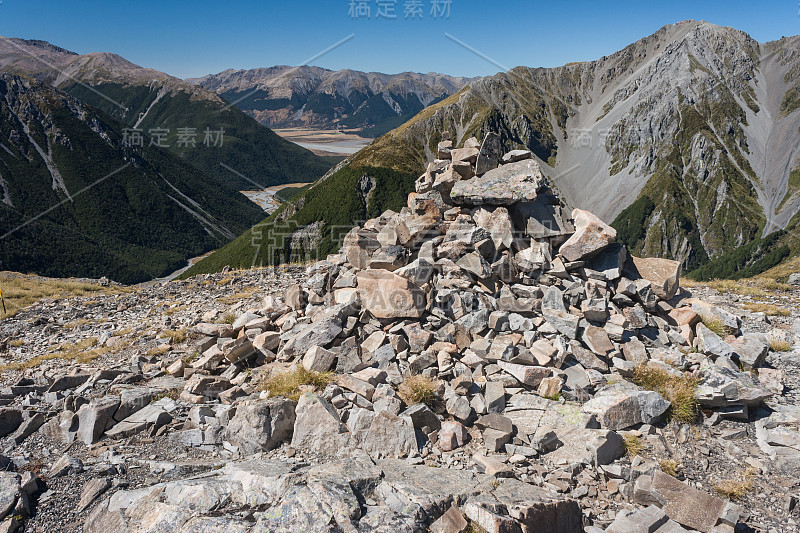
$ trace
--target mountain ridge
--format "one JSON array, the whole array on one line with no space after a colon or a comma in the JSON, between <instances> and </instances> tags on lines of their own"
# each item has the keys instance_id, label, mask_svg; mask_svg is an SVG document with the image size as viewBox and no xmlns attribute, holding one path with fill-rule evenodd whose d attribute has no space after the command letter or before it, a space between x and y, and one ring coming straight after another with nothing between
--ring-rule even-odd
<instances>
[{"instance_id":1,"label":"mountain ridge","mask_svg":"<svg viewBox=\"0 0 800 533\"><path fill-rule=\"evenodd\" d=\"M382 136L347 160L343 168L388 168L418 175L436 156L442 133L449 131L456 147L471 136L481 139L490 131L500 133L503 150L522 148L532 150L567 205L592 211L619 228L635 213L643 231L622 233L636 238L626 244L635 254L679 259L688 271L731 252L773 231L797 226L800 203L800 65L800 40L796 37L760 44L744 32L701 21L686 21L666 26L615 53L595 60L552 68L519 67L472 82L457 93L423 110L408 122ZM799 252L800 242L789 247ZM326 187L324 179L314 187ZM297 211L298 202L287 211Z\"/></svg>"},{"instance_id":2,"label":"mountain ridge","mask_svg":"<svg viewBox=\"0 0 800 533\"><path fill-rule=\"evenodd\" d=\"M201 133L207 130L225 132L223 141L215 153L196 145L178 146L173 139L169 147L172 152L216 180L243 189L251 189L254 181L266 187L284 183L309 181L323 175L332 162L280 137L228 103L217 94L157 70L141 67L116 54L101 52L79 55L45 42L0 37L0 70L29 77L58 88L103 111L131 128L142 129L146 134L154 129L168 129L174 137L179 128L188 128Z\"/></svg>"},{"instance_id":3,"label":"mountain ridge","mask_svg":"<svg viewBox=\"0 0 800 533\"><path fill-rule=\"evenodd\" d=\"M424 73L406 72L391 74L358 71L351 69L331 70L320 67L303 65L296 67L281 65L251 69L228 69L219 73L185 80L217 92L265 125L271 127L289 127L296 126L330 128L340 127L358 128L370 136L386 131L410 118L420 110L456 92L476 78L457 77L438 73Z\"/></svg>"}]
</instances>

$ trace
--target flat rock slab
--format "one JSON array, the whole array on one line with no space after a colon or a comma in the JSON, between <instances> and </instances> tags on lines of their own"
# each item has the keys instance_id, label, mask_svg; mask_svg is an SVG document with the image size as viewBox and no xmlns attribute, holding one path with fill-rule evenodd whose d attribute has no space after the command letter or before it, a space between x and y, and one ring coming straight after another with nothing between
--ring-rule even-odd
<instances>
[{"instance_id":1,"label":"flat rock slab","mask_svg":"<svg viewBox=\"0 0 800 533\"><path fill-rule=\"evenodd\" d=\"M461 205L510 205L520 202L529 202L535 199L544 182L544 178L538 163L530 159L515 163L511 163L487 172L480 177L459 181L455 183L451 192L451 198L454 203Z\"/></svg>"}]
</instances>

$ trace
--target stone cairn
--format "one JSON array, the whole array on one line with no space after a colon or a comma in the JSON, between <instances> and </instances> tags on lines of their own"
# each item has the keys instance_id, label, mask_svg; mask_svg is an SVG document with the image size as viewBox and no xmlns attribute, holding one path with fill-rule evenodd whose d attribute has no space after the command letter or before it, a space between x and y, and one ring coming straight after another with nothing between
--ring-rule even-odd
<instances>
[{"instance_id":1,"label":"stone cairn","mask_svg":"<svg viewBox=\"0 0 800 533\"><path fill-rule=\"evenodd\" d=\"M260 308L246 311L231 325L205 322L194 325L200 356L191 362L180 358L165 369L182 383L181 395L140 406L125 406L126 419L118 415L120 400L97 399L45 425L46 432L91 444L106 437L128 437L147 429L153 434L172 419L176 403L194 404L182 429L169 436L177 444L205 449L222 446L243 456L289 448L318 459L368 456L367 465L345 467L353 491L371 490L366 516L357 504L349 516L333 515L341 531L465 530L464 515L489 532L578 532L601 514L585 496L597 496L598 483L636 505L604 523L608 532L697 530L710 533L732 532L742 509L665 475L654 461L636 457L629 467L618 464L626 452L625 431L647 440L670 412L670 399L632 383L636 370L646 368L697 379L696 399L712 420L741 417L772 394L768 374L754 377L770 348L762 335L741 335L739 318L687 296L679 290L680 263L671 260L633 257L616 240L615 230L587 211L576 209L568 214L527 149L502 154L500 136L489 132L482 143L471 137L455 149L447 135L400 212L389 211L346 234L341 252L307 267L307 280L288 289L284 299L268 297ZM333 382L322 391L303 393L297 402L258 390L246 367L274 373L301 366L312 372L333 372ZM97 532L121 515L131 531L148 515L140 493L131 493L98 507L84 530ZM289 468L242 463L208 479L251 487L271 468L277 469L270 482L289 492ZM423 403L410 402L402 386L428 378L433 394ZM317 494L339 494L308 472L304 474ZM723 339L704 325L700 316L717 319L729 336ZM297 504L281 518L312 512ZM258 522L288 526L267 512ZM450 468L430 469L420 465L431 461ZM285 492L282 505L292 505Z\"/></svg>"}]
</instances>

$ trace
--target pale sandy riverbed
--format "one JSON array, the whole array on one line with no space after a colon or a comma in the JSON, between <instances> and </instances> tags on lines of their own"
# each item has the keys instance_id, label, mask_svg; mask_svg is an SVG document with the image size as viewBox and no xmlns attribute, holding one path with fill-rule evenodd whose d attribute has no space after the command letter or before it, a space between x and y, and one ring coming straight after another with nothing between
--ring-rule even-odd
<instances>
[{"instance_id":1,"label":"pale sandy riverbed","mask_svg":"<svg viewBox=\"0 0 800 533\"><path fill-rule=\"evenodd\" d=\"M335 131L331 130L319 130L303 128L286 128L274 130L278 135L320 155L351 155L369 144L373 140L356 135L352 130Z\"/></svg>"}]
</instances>

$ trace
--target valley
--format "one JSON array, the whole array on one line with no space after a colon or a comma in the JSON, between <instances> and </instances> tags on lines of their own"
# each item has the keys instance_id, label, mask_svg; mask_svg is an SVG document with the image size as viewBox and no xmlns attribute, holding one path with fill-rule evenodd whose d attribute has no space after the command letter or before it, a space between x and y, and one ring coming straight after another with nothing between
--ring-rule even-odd
<instances>
[{"instance_id":1,"label":"valley","mask_svg":"<svg viewBox=\"0 0 800 533\"><path fill-rule=\"evenodd\" d=\"M362 137L358 135L359 130L326 130L303 128L283 128L273 130L283 138L291 141L321 156L337 156L348 157L370 144L371 139Z\"/></svg>"}]
</instances>

